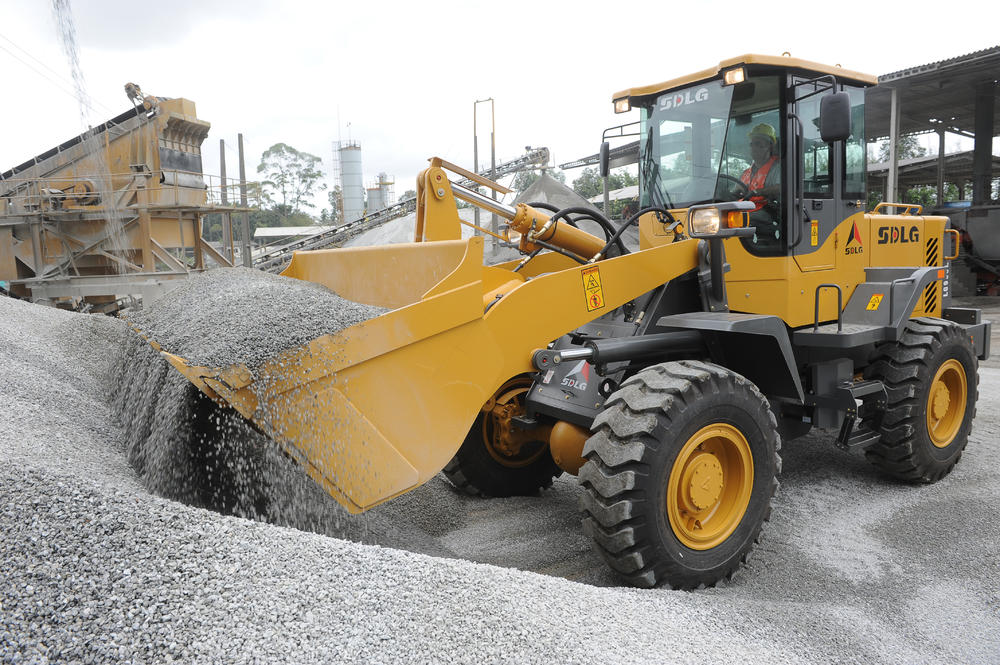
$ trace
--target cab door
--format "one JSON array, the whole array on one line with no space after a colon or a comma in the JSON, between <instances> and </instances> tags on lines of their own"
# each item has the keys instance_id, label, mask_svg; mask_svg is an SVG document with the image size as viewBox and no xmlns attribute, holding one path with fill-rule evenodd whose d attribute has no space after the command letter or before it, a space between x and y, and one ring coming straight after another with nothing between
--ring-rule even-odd
<instances>
[{"instance_id":1,"label":"cab door","mask_svg":"<svg viewBox=\"0 0 1000 665\"><path fill-rule=\"evenodd\" d=\"M822 141L819 130L820 100L830 87L830 80L808 81L802 77L792 76L791 81L792 99L796 100L792 106L802 125L803 142L799 146L797 135L794 140L796 160L800 154L803 160L798 165L803 181L803 197L800 204L804 211L790 216L800 226L789 236L795 263L801 273L836 269L838 252L846 239L839 236L838 227L842 219L836 203L837 179L836 158L832 145ZM791 183L790 189L794 191L795 183Z\"/></svg>"}]
</instances>

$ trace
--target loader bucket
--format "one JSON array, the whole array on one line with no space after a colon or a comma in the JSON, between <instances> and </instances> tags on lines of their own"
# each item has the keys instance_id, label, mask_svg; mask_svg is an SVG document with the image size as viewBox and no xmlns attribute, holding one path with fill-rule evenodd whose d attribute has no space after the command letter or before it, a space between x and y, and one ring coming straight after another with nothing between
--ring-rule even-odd
<instances>
[{"instance_id":1,"label":"loader bucket","mask_svg":"<svg viewBox=\"0 0 1000 665\"><path fill-rule=\"evenodd\" d=\"M547 273L529 278L538 271L483 266L483 238L297 253L283 275L323 284L346 299L393 309L385 314L286 351L256 367L205 368L163 351L168 361L211 398L238 411L282 446L323 488L351 512L361 512L416 487L437 474L457 452L481 408L506 379L532 370L531 354L536 349L696 265L696 242L686 241L600 262L597 277L601 284L599 308L585 287L595 268L557 259L543 261Z\"/></svg>"}]
</instances>

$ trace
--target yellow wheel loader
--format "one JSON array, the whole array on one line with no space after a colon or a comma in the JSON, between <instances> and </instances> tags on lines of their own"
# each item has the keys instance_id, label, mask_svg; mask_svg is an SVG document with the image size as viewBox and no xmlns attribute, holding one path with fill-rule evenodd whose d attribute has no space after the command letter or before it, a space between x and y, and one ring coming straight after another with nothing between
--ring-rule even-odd
<instances>
[{"instance_id":1,"label":"yellow wheel loader","mask_svg":"<svg viewBox=\"0 0 1000 665\"><path fill-rule=\"evenodd\" d=\"M500 186L434 157L418 179L418 217L413 244L298 252L283 275L325 285L347 299L388 308L390 312L287 351L258 367L201 368L162 351L204 393L254 422L306 468L310 476L350 511L358 513L417 487L443 470L459 489L492 496L538 492L564 471L580 476L583 527L610 566L632 585L694 588L731 577L758 540L778 484L779 444L817 428L832 430L831 443L863 454L888 476L917 483L937 482L957 463L966 445L975 412L978 360L988 357L990 325L977 310L947 306L949 232L944 217L921 216L919 206L887 204L865 211L864 94L877 80L869 75L786 57L745 55L683 78L623 91L612 98L616 111L639 109L640 210L619 226L588 209L551 210L542 205L507 206L449 181L449 171L501 192ZM485 266L482 237L461 238L456 196L507 218L505 238L523 252L520 260ZM639 248L630 251L621 236L638 224ZM580 230L584 219L597 224L598 236Z\"/></svg>"}]
</instances>

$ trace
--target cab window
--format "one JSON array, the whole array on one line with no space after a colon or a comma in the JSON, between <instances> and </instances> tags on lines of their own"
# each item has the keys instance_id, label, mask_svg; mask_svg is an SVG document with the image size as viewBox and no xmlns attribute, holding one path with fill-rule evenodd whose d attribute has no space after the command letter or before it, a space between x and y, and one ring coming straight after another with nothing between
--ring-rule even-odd
<instances>
[{"instance_id":1,"label":"cab window","mask_svg":"<svg viewBox=\"0 0 1000 665\"><path fill-rule=\"evenodd\" d=\"M833 161L829 144L822 140L820 134L820 103L823 96L822 91L829 88L827 80L799 84L796 89L797 96L813 95L799 101L797 113L802 122L804 143L803 150L804 161L803 166L803 192L806 199L833 198Z\"/></svg>"},{"instance_id":2,"label":"cab window","mask_svg":"<svg viewBox=\"0 0 1000 665\"><path fill-rule=\"evenodd\" d=\"M851 101L852 133L848 140L844 142L844 152L843 197L847 199L866 200L866 159L864 111L864 89L850 86L844 86L844 90L849 93Z\"/></svg>"}]
</instances>

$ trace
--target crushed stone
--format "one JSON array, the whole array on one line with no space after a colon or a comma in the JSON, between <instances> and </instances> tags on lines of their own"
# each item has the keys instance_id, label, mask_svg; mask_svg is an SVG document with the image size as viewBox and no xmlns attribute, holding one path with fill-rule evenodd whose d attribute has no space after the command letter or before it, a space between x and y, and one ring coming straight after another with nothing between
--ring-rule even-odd
<instances>
[{"instance_id":1,"label":"crushed stone","mask_svg":"<svg viewBox=\"0 0 1000 665\"><path fill-rule=\"evenodd\" d=\"M591 663L733 662L750 663L995 663L1000 661L1000 456L1000 370L981 368L979 413L967 452L952 474L935 485L915 487L885 480L862 459L835 450L831 435L812 434L784 445L782 485L765 537L746 568L724 587L689 593L619 588L579 534L575 479L564 476L539 497L484 500L453 492L441 478L370 512L336 538L289 517L291 527L221 513L159 496L129 458L133 430L115 419L120 409L152 409L151 428L170 425L171 412L141 401L173 403L171 375L144 358L146 378L121 379L122 350L138 338L120 320L71 314L0 297L0 351L4 359L0 395L0 663L98 662ZM338 515L330 499L313 510L317 522ZM309 481L292 466L278 484Z\"/></svg>"},{"instance_id":2,"label":"crushed stone","mask_svg":"<svg viewBox=\"0 0 1000 665\"><path fill-rule=\"evenodd\" d=\"M151 306L128 315L129 322L163 348L198 365L221 367L241 363L254 367L287 349L375 317L388 310L347 300L320 285L241 267L211 270L190 276L181 286L155 301Z\"/></svg>"}]
</instances>

